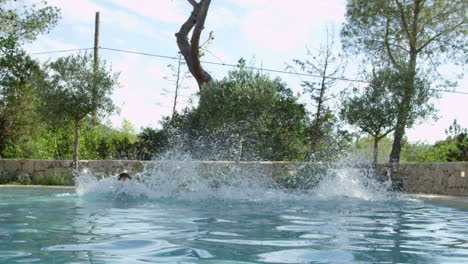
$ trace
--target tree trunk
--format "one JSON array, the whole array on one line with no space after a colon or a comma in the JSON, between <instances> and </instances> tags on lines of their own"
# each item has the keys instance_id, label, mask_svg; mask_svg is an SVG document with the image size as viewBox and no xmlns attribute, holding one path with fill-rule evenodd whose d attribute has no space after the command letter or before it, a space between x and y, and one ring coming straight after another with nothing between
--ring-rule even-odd
<instances>
[{"instance_id":1,"label":"tree trunk","mask_svg":"<svg viewBox=\"0 0 468 264\"><path fill-rule=\"evenodd\" d=\"M379 138L378 136L374 136L374 140L373 157L373 164L374 168L376 168L378 157L378 146Z\"/></svg>"},{"instance_id":2,"label":"tree trunk","mask_svg":"<svg viewBox=\"0 0 468 264\"><path fill-rule=\"evenodd\" d=\"M411 101L415 95L415 91L416 67L417 52L415 48L410 48L410 54L409 67L400 68L401 75L404 79L403 84L404 93L399 109L399 113L397 117L397 122L394 135L394 139L390 156L389 161L392 162L400 162L400 157L402 145L402 140L405 134L405 129L407 124L407 120L412 107Z\"/></svg>"},{"instance_id":3,"label":"tree trunk","mask_svg":"<svg viewBox=\"0 0 468 264\"><path fill-rule=\"evenodd\" d=\"M394 138L392 146L392 148L389 159L390 162L399 162L402 145L402 140L405 133L406 119L407 118L403 117L404 113L402 113L398 115L396 128L394 134Z\"/></svg>"},{"instance_id":4,"label":"tree trunk","mask_svg":"<svg viewBox=\"0 0 468 264\"><path fill-rule=\"evenodd\" d=\"M322 115L321 117L322 111L322 106L323 100L324 88L322 88L320 92L320 97L318 103L316 115L316 119L312 128L311 131L312 140L311 145L311 153L314 154L317 152L319 144L321 140L322 136L320 132L322 123L321 121Z\"/></svg>"},{"instance_id":5,"label":"tree trunk","mask_svg":"<svg viewBox=\"0 0 468 264\"><path fill-rule=\"evenodd\" d=\"M311 153L315 154L317 152L319 144L323 136L321 132L320 134L321 127L323 123L321 119L322 117L322 111L324 101L325 93L327 87L325 82L327 77L328 60L329 56L326 57L326 58L324 67L322 77L319 96L317 103L317 108L315 124L313 125L312 132L312 136ZM327 44L327 54L329 54L328 51L329 46Z\"/></svg>"},{"instance_id":6,"label":"tree trunk","mask_svg":"<svg viewBox=\"0 0 468 264\"><path fill-rule=\"evenodd\" d=\"M80 126L79 121L75 120L74 124L75 132L74 146L73 159L73 168L76 170L78 170L79 166L78 160L79 150L80 132Z\"/></svg>"},{"instance_id":7,"label":"tree trunk","mask_svg":"<svg viewBox=\"0 0 468 264\"><path fill-rule=\"evenodd\" d=\"M182 55L183 55L189 70L196 80L200 91L205 83L212 81L211 75L202 68L200 61L200 38L205 22L209 6L210 6L211 0L201 0L198 3L194 0L187 0L192 5L193 9L192 13L176 34L177 44ZM188 39L188 35L193 28L193 32L190 41Z\"/></svg>"}]
</instances>

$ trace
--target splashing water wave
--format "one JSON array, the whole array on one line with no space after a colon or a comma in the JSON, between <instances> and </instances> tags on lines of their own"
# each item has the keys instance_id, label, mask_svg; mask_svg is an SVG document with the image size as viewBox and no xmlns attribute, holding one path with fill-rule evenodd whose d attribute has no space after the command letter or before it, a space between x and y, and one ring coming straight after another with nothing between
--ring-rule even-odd
<instances>
[{"instance_id":1,"label":"splashing water wave","mask_svg":"<svg viewBox=\"0 0 468 264\"><path fill-rule=\"evenodd\" d=\"M327 200L339 199L345 197L366 200L387 200L391 194L388 190L391 185L391 181L379 182L373 176L373 170L351 168L344 166L337 166L322 171L320 175L308 175L308 177L315 177L321 180L314 188L297 190L287 188L277 182L270 177L258 166L243 167L235 163L205 163L192 160L187 156L182 156L177 159L163 159L145 164L143 172L135 174L132 181L117 181L117 175L101 179L96 178L92 173L82 173L75 178L78 195L86 199L95 200L108 200L145 201L156 199L198 200L205 199L244 201L265 201L318 199Z\"/></svg>"}]
</instances>

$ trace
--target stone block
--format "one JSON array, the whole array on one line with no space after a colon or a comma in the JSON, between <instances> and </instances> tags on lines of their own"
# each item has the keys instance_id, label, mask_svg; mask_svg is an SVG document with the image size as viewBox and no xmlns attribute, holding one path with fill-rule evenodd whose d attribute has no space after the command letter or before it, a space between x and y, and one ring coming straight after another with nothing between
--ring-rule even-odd
<instances>
[{"instance_id":1,"label":"stone block","mask_svg":"<svg viewBox=\"0 0 468 264\"><path fill-rule=\"evenodd\" d=\"M36 160L29 159L25 159L20 161L21 165L21 172L26 173L32 175L34 175L35 171L35 164Z\"/></svg>"},{"instance_id":2,"label":"stone block","mask_svg":"<svg viewBox=\"0 0 468 264\"><path fill-rule=\"evenodd\" d=\"M8 159L6 160L2 160L3 163L2 168L3 168L8 171L11 172L21 171L21 164L19 160L15 159Z\"/></svg>"},{"instance_id":3,"label":"stone block","mask_svg":"<svg viewBox=\"0 0 468 264\"><path fill-rule=\"evenodd\" d=\"M53 165L52 161L46 160L35 160L34 165L34 170L37 172L45 171Z\"/></svg>"}]
</instances>

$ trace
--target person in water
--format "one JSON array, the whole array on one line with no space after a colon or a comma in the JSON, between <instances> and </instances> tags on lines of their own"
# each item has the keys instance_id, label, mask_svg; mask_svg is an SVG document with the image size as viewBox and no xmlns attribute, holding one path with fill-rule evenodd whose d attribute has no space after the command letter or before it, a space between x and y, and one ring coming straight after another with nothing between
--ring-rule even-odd
<instances>
[{"instance_id":1,"label":"person in water","mask_svg":"<svg viewBox=\"0 0 468 264\"><path fill-rule=\"evenodd\" d=\"M122 173L120 173L118 177L118 180L121 181L132 180L132 178L128 173L124 172Z\"/></svg>"}]
</instances>

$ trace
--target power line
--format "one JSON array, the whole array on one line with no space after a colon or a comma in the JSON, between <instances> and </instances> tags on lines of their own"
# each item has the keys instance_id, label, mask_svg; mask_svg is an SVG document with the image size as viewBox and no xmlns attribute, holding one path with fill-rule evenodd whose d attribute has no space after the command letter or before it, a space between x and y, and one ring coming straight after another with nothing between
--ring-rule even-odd
<instances>
[{"instance_id":1,"label":"power line","mask_svg":"<svg viewBox=\"0 0 468 264\"><path fill-rule=\"evenodd\" d=\"M461 94L468 95L468 92L453 91L447 90L436 89L432 89L432 90L440 92L452 93Z\"/></svg>"},{"instance_id":2,"label":"power line","mask_svg":"<svg viewBox=\"0 0 468 264\"><path fill-rule=\"evenodd\" d=\"M100 49L119 52L134 54L153 57L163 58L167 59L178 60L178 57L172 56L163 55L141 52L126 50L111 48L99 47ZM265 68L254 67L250 66L245 66L245 68L269 72L300 76L316 77L321 78L322 76L304 73L292 72L285 71ZM93 49L95 48L83 48L79 49L74 49L62 50L43 52L29 53L32 55L37 55L54 53L58 53L80 51ZM230 67L238 67L238 65L226 63L222 63L207 61L201 61L201 63L213 65L216 65ZM335 77L328 77L326 78L344 81L355 82L368 83L367 81L354 79ZM436 89L432 89L432 90L440 92L461 94L468 95L468 92L452 91L448 90Z\"/></svg>"},{"instance_id":3,"label":"power line","mask_svg":"<svg viewBox=\"0 0 468 264\"><path fill-rule=\"evenodd\" d=\"M74 49L60 50L44 52L39 52L29 53L32 55L50 54L53 53L60 53L69 52L80 51L94 49L92 48L82 48L78 49Z\"/></svg>"},{"instance_id":4,"label":"power line","mask_svg":"<svg viewBox=\"0 0 468 264\"><path fill-rule=\"evenodd\" d=\"M303 73L291 72L279 70L263 68L249 66L245 66L245 68L250 69L263 71L270 72L301 76L318 77L322 77L322 76ZM121 52L133 54L163 58L172 59L178 59L177 57L171 56L161 55L148 53L138 52L126 50L109 48L101 47L101 49L106 50ZM216 65L230 67L238 67L238 65L234 64L214 62L208 61L201 61L201 63L213 65ZM345 81L356 82L367 82L365 81L352 79L335 77L328 77L326 78Z\"/></svg>"},{"instance_id":5,"label":"power line","mask_svg":"<svg viewBox=\"0 0 468 264\"><path fill-rule=\"evenodd\" d=\"M141 55L155 57L170 59L177 60L180 58L174 56L170 56L154 54L147 53L141 52L132 51L119 49L110 48L100 47L100 49L114 51L127 53Z\"/></svg>"}]
</instances>

